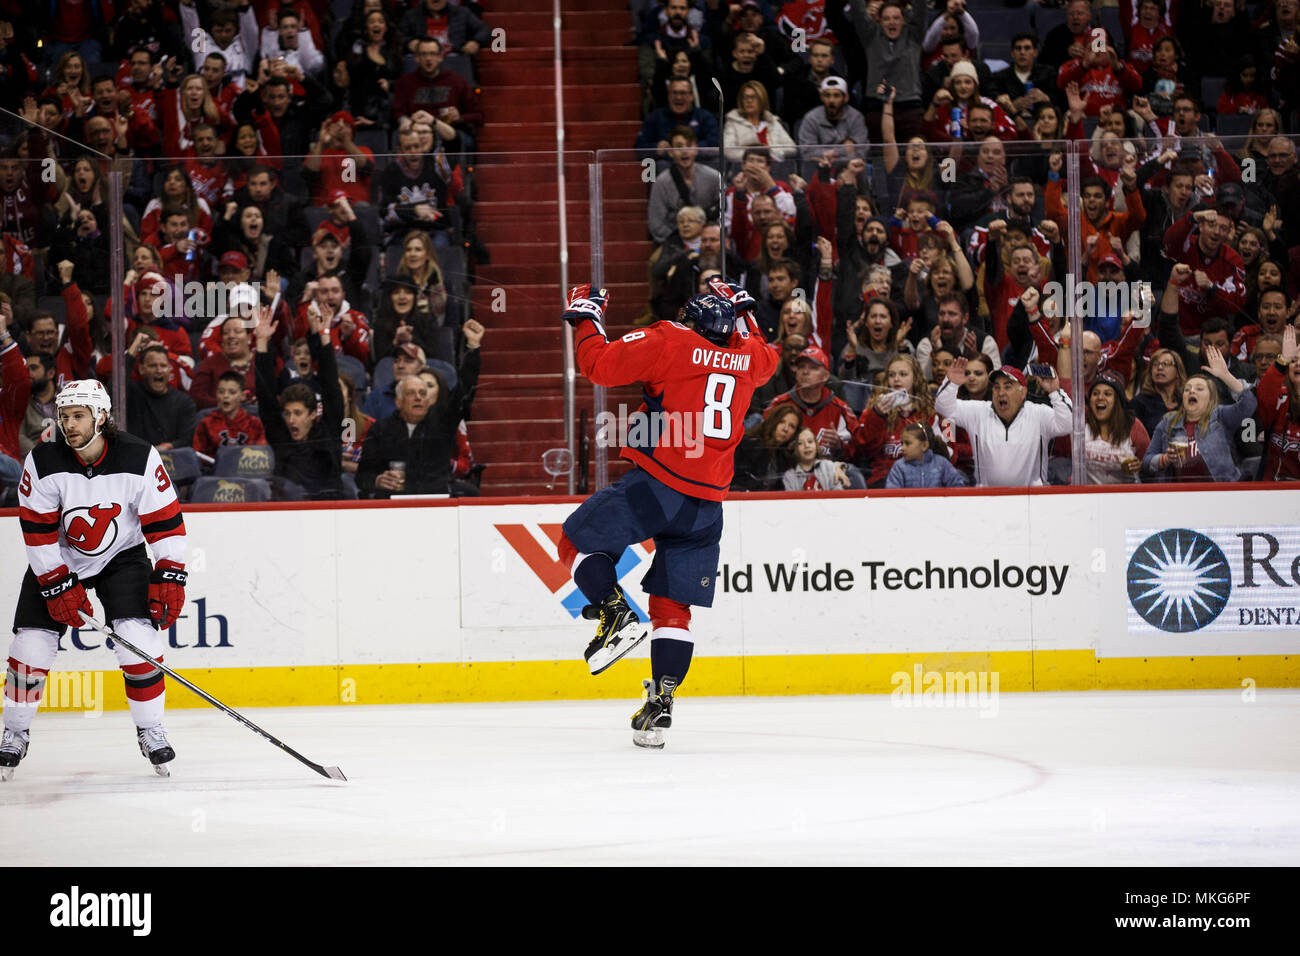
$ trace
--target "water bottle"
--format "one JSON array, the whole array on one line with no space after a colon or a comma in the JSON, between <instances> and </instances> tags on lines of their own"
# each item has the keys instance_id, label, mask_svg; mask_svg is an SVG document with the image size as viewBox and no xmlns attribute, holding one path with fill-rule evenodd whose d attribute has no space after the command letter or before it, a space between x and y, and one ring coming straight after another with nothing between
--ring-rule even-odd
<instances>
[{"instance_id":1,"label":"water bottle","mask_svg":"<svg viewBox=\"0 0 1300 956\"><path fill-rule=\"evenodd\" d=\"M958 139L962 138L963 133L961 125L961 121L963 114L962 107L954 105L950 111L950 133L953 138Z\"/></svg>"},{"instance_id":2,"label":"water bottle","mask_svg":"<svg viewBox=\"0 0 1300 956\"><path fill-rule=\"evenodd\" d=\"M187 237L190 244L189 248L185 255L185 261L190 262L194 261L196 249L197 230L192 228L188 232Z\"/></svg>"},{"instance_id":3,"label":"water bottle","mask_svg":"<svg viewBox=\"0 0 1300 956\"><path fill-rule=\"evenodd\" d=\"M1024 88L1026 94L1034 89L1034 84L1032 80L1026 80L1024 84Z\"/></svg>"}]
</instances>

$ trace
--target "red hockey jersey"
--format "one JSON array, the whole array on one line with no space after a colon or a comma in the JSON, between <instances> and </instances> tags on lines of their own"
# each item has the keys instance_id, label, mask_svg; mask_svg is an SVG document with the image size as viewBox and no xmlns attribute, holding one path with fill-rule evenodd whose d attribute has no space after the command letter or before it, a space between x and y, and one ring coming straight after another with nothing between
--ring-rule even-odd
<instances>
[{"instance_id":1,"label":"red hockey jersey","mask_svg":"<svg viewBox=\"0 0 1300 956\"><path fill-rule=\"evenodd\" d=\"M817 437L820 452L823 456L843 460L847 454L849 440L858 426L858 420L851 407L843 400L837 397L827 386L823 385L821 394L815 402L805 402L795 389L774 398L763 412L765 416L782 404L793 404L800 409L802 416L800 428L809 427Z\"/></svg>"},{"instance_id":2,"label":"red hockey jersey","mask_svg":"<svg viewBox=\"0 0 1300 956\"><path fill-rule=\"evenodd\" d=\"M1179 287L1179 322L1183 335L1199 335L1202 323L1212 316L1231 317L1243 309L1247 291L1243 262L1235 250L1224 242L1212 258L1207 259L1199 248L1199 227L1190 211L1169 228L1164 237L1164 254L1171 261L1188 265L1194 271L1204 271L1213 284L1204 292L1194 281Z\"/></svg>"},{"instance_id":3,"label":"red hockey jersey","mask_svg":"<svg viewBox=\"0 0 1300 956\"><path fill-rule=\"evenodd\" d=\"M1267 433L1264 459L1259 478L1264 481L1300 481L1300 423L1290 415L1290 396L1286 381L1287 373L1279 366L1275 364L1268 368L1257 386L1258 414Z\"/></svg>"},{"instance_id":4,"label":"red hockey jersey","mask_svg":"<svg viewBox=\"0 0 1300 956\"><path fill-rule=\"evenodd\" d=\"M231 418L218 409L211 412L200 421L195 431L192 443L194 450L213 457L219 448L227 446L263 445L267 443L261 419L239 407Z\"/></svg>"},{"instance_id":5,"label":"red hockey jersey","mask_svg":"<svg viewBox=\"0 0 1300 956\"><path fill-rule=\"evenodd\" d=\"M611 343L598 323L588 317L577 324L575 337L578 367L593 383L611 388L641 381L645 400L636 419L629 421L622 455L681 494L714 501L725 500L734 472L734 451L744 434L743 420L753 392L772 377L780 360L759 335L739 328L725 348L714 345L692 330L675 322L663 322L633 331Z\"/></svg>"}]
</instances>

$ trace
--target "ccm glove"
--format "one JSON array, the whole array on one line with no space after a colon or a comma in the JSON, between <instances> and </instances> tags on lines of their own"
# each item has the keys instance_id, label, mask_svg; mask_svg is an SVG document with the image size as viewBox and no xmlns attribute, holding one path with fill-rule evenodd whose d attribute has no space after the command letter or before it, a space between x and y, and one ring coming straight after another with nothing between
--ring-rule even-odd
<instances>
[{"instance_id":1,"label":"ccm glove","mask_svg":"<svg viewBox=\"0 0 1300 956\"><path fill-rule=\"evenodd\" d=\"M755 299L742 287L736 284L726 282L717 275L707 280L708 288L716 295L730 301L737 316L754 310L757 304Z\"/></svg>"},{"instance_id":2,"label":"ccm glove","mask_svg":"<svg viewBox=\"0 0 1300 956\"><path fill-rule=\"evenodd\" d=\"M151 617L159 630L169 628L178 618L185 602L185 588L187 581L187 573L183 564L164 559L157 562L150 577L149 592L149 608Z\"/></svg>"},{"instance_id":3,"label":"ccm glove","mask_svg":"<svg viewBox=\"0 0 1300 956\"><path fill-rule=\"evenodd\" d=\"M564 320L574 327L583 319L590 319L603 326L603 319L611 294L603 288L593 289L589 283L571 289L568 294L566 309L563 315Z\"/></svg>"},{"instance_id":4,"label":"ccm glove","mask_svg":"<svg viewBox=\"0 0 1300 956\"><path fill-rule=\"evenodd\" d=\"M58 623L72 627L82 627L85 623L81 616L83 612L89 614L93 613L93 608L84 589L76 574L71 572L65 564L45 574L37 577L41 595L47 602L48 613Z\"/></svg>"}]
</instances>

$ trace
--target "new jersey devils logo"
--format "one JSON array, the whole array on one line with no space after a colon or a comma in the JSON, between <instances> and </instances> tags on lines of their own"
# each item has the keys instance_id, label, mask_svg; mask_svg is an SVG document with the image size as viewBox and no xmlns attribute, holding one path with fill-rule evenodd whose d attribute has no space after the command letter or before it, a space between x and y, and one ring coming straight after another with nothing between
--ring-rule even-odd
<instances>
[{"instance_id":1,"label":"new jersey devils logo","mask_svg":"<svg viewBox=\"0 0 1300 956\"><path fill-rule=\"evenodd\" d=\"M89 556L93 556L104 553L112 547L118 535L117 516L122 512L122 505L112 504L76 508L64 513L65 538L76 549Z\"/></svg>"}]
</instances>

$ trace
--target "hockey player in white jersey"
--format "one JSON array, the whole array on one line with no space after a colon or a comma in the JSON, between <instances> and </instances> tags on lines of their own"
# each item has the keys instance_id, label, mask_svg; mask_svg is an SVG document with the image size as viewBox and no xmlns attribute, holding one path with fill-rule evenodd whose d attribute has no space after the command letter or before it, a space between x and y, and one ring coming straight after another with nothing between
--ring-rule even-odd
<instances>
[{"instance_id":1,"label":"hockey player in white jersey","mask_svg":"<svg viewBox=\"0 0 1300 956\"><path fill-rule=\"evenodd\" d=\"M59 439L36 445L26 458L19 486L19 518L30 567L23 580L15 616L4 691L3 733L0 737L0 779L8 779L28 750L30 728L61 637L67 628L83 626L82 612L93 613L85 588L94 589L109 625L147 654L161 661L168 629L179 615L185 601L185 528L175 490L154 446L117 429L111 419L111 400L99 381L81 380L68 383L55 398ZM161 776L175 755L162 726L165 698L163 672L115 644L140 749ZM146 541L155 558L151 566Z\"/></svg>"}]
</instances>

